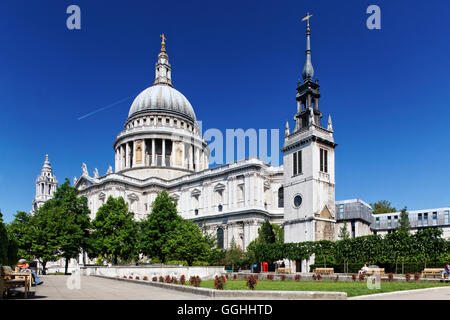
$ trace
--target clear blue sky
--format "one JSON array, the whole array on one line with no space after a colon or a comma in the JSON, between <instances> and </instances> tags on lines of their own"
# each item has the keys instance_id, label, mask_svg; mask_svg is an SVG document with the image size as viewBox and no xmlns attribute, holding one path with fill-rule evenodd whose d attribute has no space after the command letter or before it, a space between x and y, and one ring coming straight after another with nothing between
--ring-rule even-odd
<instances>
[{"instance_id":1,"label":"clear blue sky","mask_svg":"<svg viewBox=\"0 0 450 320\"><path fill-rule=\"evenodd\" d=\"M285 121L292 118L296 110L295 89L304 64L305 25L299 21L307 12L312 12L312 61L321 86L321 109L326 119L331 112L337 145L336 154L336 199L361 198L368 203L387 198L394 206L418 209L450 205L450 108L450 25L448 1L408 1L404 0L286 1L171 1L3 0L0 11L0 89L1 105L0 208L8 222L17 210L30 211L35 189L34 184L47 152L58 181L80 175L82 162L87 163L90 174L96 166L103 175L114 160L113 141L123 128L132 99L81 120L76 120L83 115L138 93L152 84L161 32L167 35L167 49L173 68L174 86L190 100L204 128L279 128L282 136ZM66 27L66 8L72 4L80 5L82 12L82 31L69 31ZM382 30L368 30L366 8L373 3L381 7Z\"/></svg>"}]
</instances>

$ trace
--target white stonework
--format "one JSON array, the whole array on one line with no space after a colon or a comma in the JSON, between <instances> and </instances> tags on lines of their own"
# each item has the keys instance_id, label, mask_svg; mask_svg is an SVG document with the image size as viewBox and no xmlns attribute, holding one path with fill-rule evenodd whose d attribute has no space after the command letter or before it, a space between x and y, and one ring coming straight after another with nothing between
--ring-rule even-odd
<instances>
[{"instance_id":1,"label":"white stonework","mask_svg":"<svg viewBox=\"0 0 450 320\"><path fill-rule=\"evenodd\" d=\"M358 199L335 202L335 146L332 121L329 115L326 128L321 125L322 114L319 108L320 89L317 80L313 81L313 70L311 62L308 25L307 34L307 61L303 74L304 83L299 83L297 90L297 112L294 117L295 125L292 133L286 123L283 153L284 166L274 167L254 158L230 163L214 168L209 168L210 151L197 123L194 110L186 97L173 88L169 61L164 43L155 68L156 77L153 86L144 90L133 102L122 132L118 134L113 145L115 155L114 172L111 165L102 177L95 168L93 177L89 176L87 166L83 163L81 177L74 177L74 184L78 189L81 196L86 196L92 219L109 197L123 197L137 220L144 219L152 210L152 203L161 191L166 190L176 201L179 214L184 218L192 220L212 234L217 235L219 248L228 248L233 240L244 250L257 237L259 227L266 220L284 227L285 242L296 242L326 240L337 240L340 229L346 220L349 233L353 237L390 231L377 225L370 206ZM36 182L36 196L32 203L35 210L53 196L57 183L47 158ZM449 208L422 210L432 216L434 212L439 212L438 226L443 228L445 237L450 238ZM308 271L312 259L296 265L292 262L286 262L295 270ZM71 261L71 266L84 263L86 257L80 257L77 261ZM64 266L62 260L52 266L59 269ZM420 212L413 211L409 216L417 216ZM377 215L380 219L385 215Z\"/></svg>"},{"instance_id":2,"label":"white stonework","mask_svg":"<svg viewBox=\"0 0 450 320\"><path fill-rule=\"evenodd\" d=\"M42 206L46 201L52 198L55 191L58 183L56 178L53 173L47 154L41 171L41 174L37 178L35 183L36 185L36 194L34 199L32 203L32 212L36 210Z\"/></svg>"}]
</instances>

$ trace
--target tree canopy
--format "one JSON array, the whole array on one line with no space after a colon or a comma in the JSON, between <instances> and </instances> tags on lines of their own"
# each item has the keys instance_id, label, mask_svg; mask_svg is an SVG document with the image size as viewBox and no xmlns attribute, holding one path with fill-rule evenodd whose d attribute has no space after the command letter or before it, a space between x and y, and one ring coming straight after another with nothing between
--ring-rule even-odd
<instances>
[{"instance_id":1,"label":"tree canopy","mask_svg":"<svg viewBox=\"0 0 450 320\"><path fill-rule=\"evenodd\" d=\"M371 206L373 210L373 214L388 213L396 212L397 211L395 207L391 207L391 203L389 201L385 200L381 200L377 202L371 204Z\"/></svg>"},{"instance_id":2,"label":"tree canopy","mask_svg":"<svg viewBox=\"0 0 450 320\"><path fill-rule=\"evenodd\" d=\"M134 259L137 255L137 225L133 218L134 214L128 210L128 206L122 197L116 198L110 196L105 203L98 210L95 218L92 222L93 231L90 237L89 246L89 253L90 257L98 257L99 254L105 257L110 257L114 264L118 264L118 259L127 260Z\"/></svg>"}]
</instances>

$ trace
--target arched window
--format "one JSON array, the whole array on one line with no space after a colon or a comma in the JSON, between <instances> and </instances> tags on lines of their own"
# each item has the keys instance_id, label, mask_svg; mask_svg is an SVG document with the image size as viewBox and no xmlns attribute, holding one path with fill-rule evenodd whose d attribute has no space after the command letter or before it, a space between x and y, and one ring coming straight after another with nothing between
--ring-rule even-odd
<instances>
[{"instance_id":1,"label":"arched window","mask_svg":"<svg viewBox=\"0 0 450 320\"><path fill-rule=\"evenodd\" d=\"M284 188L282 187L280 187L278 191L278 206L279 208L283 208L284 206Z\"/></svg>"},{"instance_id":2,"label":"arched window","mask_svg":"<svg viewBox=\"0 0 450 320\"><path fill-rule=\"evenodd\" d=\"M217 245L218 249L223 249L224 247L224 232L222 228L218 228L217 231Z\"/></svg>"}]
</instances>

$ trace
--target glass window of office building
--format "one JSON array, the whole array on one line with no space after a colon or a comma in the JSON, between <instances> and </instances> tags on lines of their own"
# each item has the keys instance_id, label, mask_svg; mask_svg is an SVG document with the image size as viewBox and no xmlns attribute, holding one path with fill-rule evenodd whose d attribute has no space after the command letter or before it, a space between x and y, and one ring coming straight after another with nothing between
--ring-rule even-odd
<instances>
[{"instance_id":1,"label":"glass window of office building","mask_svg":"<svg viewBox=\"0 0 450 320\"><path fill-rule=\"evenodd\" d=\"M376 228L379 229L380 227L380 219L378 216L376 219Z\"/></svg>"},{"instance_id":2,"label":"glass window of office building","mask_svg":"<svg viewBox=\"0 0 450 320\"><path fill-rule=\"evenodd\" d=\"M450 211L445 211L444 214L444 224L449 224L450 215Z\"/></svg>"},{"instance_id":3,"label":"glass window of office building","mask_svg":"<svg viewBox=\"0 0 450 320\"><path fill-rule=\"evenodd\" d=\"M344 218L344 204L340 204L339 207L339 218L342 219Z\"/></svg>"},{"instance_id":4,"label":"glass window of office building","mask_svg":"<svg viewBox=\"0 0 450 320\"><path fill-rule=\"evenodd\" d=\"M420 212L418 215L418 226L422 226L422 215Z\"/></svg>"},{"instance_id":5,"label":"glass window of office building","mask_svg":"<svg viewBox=\"0 0 450 320\"><path fill-rule=\"evenodd\" d=\"M437 212L433 212L433 220L432 224L435 225L437 225Z\"/></svg>"},{"instance_id":6,"label":"glass window of office building","mask_svg":"<svg viewBox=\"0 0 450 320\"><path fill-rule=\"evenodd\" d=\"M424 226L428 226L428 213L424 213L423 224Z\"/></svg>"},{"instance_id":7,"label":"glass window of office building","mask_svg":"<svg viewBox=\"0 0 450 320\"><path fill-rule=\"evenodd\" d=\"M392 228L392 219L391 218L393 217L389 216L388 217L388 228Z\"/></svg>"}]
</instances>

